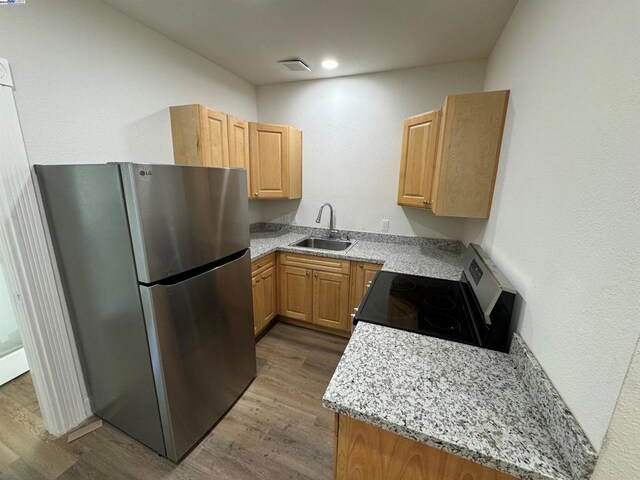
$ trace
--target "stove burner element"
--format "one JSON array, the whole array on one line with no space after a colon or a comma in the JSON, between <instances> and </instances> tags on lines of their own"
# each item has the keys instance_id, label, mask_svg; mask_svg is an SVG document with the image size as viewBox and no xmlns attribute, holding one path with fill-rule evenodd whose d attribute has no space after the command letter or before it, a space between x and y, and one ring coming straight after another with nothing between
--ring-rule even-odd
<instances>
[{"instance_id":1,"label":"stove burner element","mask_svg":"<svg viewBox=\"0 0 640 480\"><path fill-rule=\"evenodd\" d=\"M391 287L391 291L402 292L407 292L416 289L416 283L412 280L400 278L401 279L396 279L392 282Z\"/></svg>"},{"instance_id":2,"label":"stove burner element","mask_svg":"<svg viewBox=\"0 0 640 480\"><path fill-rule=\"evenodd\" d=\"M429 292L443 294L449 294L451 293L451 289L449 286L443 285L430 285L428 288Z\"/></svg>"},{"instance_id":3,"label":"stove burner element","mask_svg":"<svg viewBox=\"0 0 640 480\"><path fill-rule=\"evenodd\" d=\"M426 323L435 328L442 331L452 331L457 329L459 325L458 320L451 315L443 314L438 314L434 315L428 315L426 318Z\"/></svg>"},{"instance_id":4,"label":"stove burner element","mask_svg":"<svg viewBox=\"0 0 640 480\"><path fill-rule=\"evenodd\" d=\"M423 302L429 307L438 310L453 310L456 306L455 302L451 300L440 295L435 295L433 296L429 296L423 299Z\"/></svg>"}]
</instances>

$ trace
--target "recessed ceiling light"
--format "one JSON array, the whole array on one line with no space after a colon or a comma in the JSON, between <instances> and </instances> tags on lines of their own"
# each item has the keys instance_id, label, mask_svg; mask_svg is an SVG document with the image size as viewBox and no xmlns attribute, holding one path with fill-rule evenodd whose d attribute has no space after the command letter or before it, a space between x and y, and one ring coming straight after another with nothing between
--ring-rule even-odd
<instances>
[{"instance_id":1,"label":"recessed ceiling light","mask_svg":"<svg viewBox=\"0 0 640 480\"><path fill-rule=\"evenodd\" d=\"M337 61L329 59L325 60L321 63L321 64L323 68L328 69L335 69L339 64Z\"/></svg>"}]
</instances>

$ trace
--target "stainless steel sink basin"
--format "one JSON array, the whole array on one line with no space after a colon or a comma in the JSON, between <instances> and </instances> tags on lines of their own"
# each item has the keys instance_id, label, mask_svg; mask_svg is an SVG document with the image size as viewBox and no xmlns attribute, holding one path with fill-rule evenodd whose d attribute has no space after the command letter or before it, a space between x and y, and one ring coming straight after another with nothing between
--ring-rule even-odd
<instances>
[{"instance_id":1,"label":"stainless steel sink basin","mask_svg":"<svg viewBox=\"0 0 640 480\"><path fill-rule=\"evenodd\" d=\"M337 251L344 251L351 247L355 242L335 239L323 238L307 237L307 238L291 244L291 246L318 249Z\"/></svg>"}]
</instances>

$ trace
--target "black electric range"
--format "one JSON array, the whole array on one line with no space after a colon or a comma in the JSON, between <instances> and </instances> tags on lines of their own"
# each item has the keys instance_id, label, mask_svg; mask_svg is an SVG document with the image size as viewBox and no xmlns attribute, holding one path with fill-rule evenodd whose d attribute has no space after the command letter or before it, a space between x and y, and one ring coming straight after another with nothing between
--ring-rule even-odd
<instances>
[{"instance_id":1,"label":"black electric range","mask_svg":"<svg viewBox=\"0 0 640 480\"><path fill-rule=\"evenodd\" d=\"M361 321L369 322L449 340L501 351L508 351L511 338L511 316L516 292L478 245L470 245L463 256L464 270L459 281L432 278L382 271L376 275L354 316L354 325Z\"/></svg>"}]
</instances>

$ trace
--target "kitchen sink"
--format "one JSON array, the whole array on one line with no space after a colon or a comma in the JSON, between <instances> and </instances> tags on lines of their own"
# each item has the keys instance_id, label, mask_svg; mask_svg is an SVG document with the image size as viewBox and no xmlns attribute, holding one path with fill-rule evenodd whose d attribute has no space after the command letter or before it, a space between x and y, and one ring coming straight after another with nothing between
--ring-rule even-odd
<instances>
[{"instance_id":1,"label":"kitchen sink","mask_svg":"<svg viewBox=\"0 0 640 480\"><path fill-rule=\"evenodd\" d=\"M290 246L318 249L337 251L344 251L351 247L354 242L346 240L323 238L308 237L292 244Z\"/></svg>"}]
</instances>

